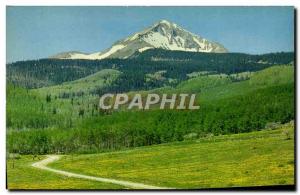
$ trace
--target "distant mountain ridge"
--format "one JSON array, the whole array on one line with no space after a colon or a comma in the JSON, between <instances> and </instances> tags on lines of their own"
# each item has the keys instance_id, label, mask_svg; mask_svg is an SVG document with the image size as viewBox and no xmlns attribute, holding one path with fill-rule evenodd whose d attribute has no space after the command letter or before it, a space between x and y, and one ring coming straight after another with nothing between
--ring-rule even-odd
<instances>
[{"instance_id":1,"label":"distant mountain ridge","mask_svg":"<svg viewBox=\"0 0 300 195\"><path fill-rule=\"evenodd\" d=\"M108 58L118 58L125 59L137 52L143 52L149 49L157 48L161 48L166 50L179 51L199 52L212 53L227 53L228 51L224 46L218 43L213 42L194 34L186 30L174 23L170 22L166 20L162 20L150 27L140 32L136 33L129 37L122 40L115 42L111 47L106 50L102 52L98 52L89 54L84 53L75 51L60 53L56 55L50 57L50 58L61 59L88 59L92 60Z\"/></svg>"},{"instance_id":2,"label":"distant mountain ridge","mask_svg":"<svg viewBox=\"0 0 300 195\"><path fill-rule=\"evenodd\" d=\"M196 52L174 51L159 49L150 49L141 53L137 52L131 57L127 59L108 58L103 60L62 59L44 59L21 61L7 64L7 82L18 86L22 86L26 88L37 88L41 87L61 84L61 83L80 79L104 69L114 69L127 74L123 74L124 78L119 84L125 85L131 76L134 77L141 72L140 80L136 79L132 80L133 84L127 85L129 87L136 83L143 83L145 79L145 74L154 74L159 71L166 70L165 77L182 80L186 79L187 75L193 72L206 71L211 71L228 74L251 71L256 71L264 69L271 66L285 64L294 64L294 53L290 52L285 52L257 55L253 55L238 53L212 53ZM132 75L128 77L125 75Z\"/></svg>"}]
</instances>

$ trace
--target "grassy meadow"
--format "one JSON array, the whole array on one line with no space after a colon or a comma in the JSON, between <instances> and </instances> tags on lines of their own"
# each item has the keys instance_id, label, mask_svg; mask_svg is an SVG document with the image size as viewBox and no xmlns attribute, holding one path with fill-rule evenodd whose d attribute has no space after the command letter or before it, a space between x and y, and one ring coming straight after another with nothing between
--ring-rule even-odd
<instances>
[{"instance_id":1,"label":"grassy meadow","mask_svg":"<svg viewBox=\"0 0 300 195\"><path fill-rule=\"evenodd\" d=\"M215 136L187 141L157 145L106 153L81 155L77 154L69 155L65 155L59 160L49 165L50 167L71 172L94 176L124 180L159 186L183 189L218 188L231 187L267 186L278 185L294 185L294 126L290 124L286 124L275 130L267 130L238 134ZM123 189L125 187L111 184L63 177L50 172L37 170L29 165L33 162L31 155L25 155L15 161L15 167L12 168L12 160L9 160L7 165L9 189L77 189L81 188L88 189Z\"/></svg>"},{"instance_id":2,"label":"grassy meadow","mask_svg":"<svg viewBox=\"0 0 300 195\"><path fill-rule=\"evenodd\" d=\"M83 189L121 189L122 187L117 185L105 183L100 183L95 181L91 181L73 178L70 178L66 176L57 175L56 173L46 172L47 171L42 171L31 166L32 162L33 163L39 160L37 158L33 160L33 157L30 155L23 155L18 159L11 159L7 160L6 169L7 167L7 188L10 190L30 190L53 189L66 189L70 190ZM41 159L45 157L41 157Z\"/></svg>"}]
</instances>

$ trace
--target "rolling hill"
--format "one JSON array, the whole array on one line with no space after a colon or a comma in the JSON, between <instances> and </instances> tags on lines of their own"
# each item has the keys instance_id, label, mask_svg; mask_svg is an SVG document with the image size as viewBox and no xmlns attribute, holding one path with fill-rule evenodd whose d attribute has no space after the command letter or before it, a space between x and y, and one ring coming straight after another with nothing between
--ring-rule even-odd
<instances>
[{"instance_id":1,"label":"rolling hill","mask_svg":"<svg viewBox=\"0 0 300 195\"><path fill-rule=\"evenodd\" d=\"M171 51L160 49L150 49L142 53L139 53L130 59L114 59L92 60L77 60L45 59L26 61L21 61L7 64L7 82L27 88L37 88L54 85L58 85L67 82L77 80L98 72L104 69L114 69L124 73L116 81L117 88L110 90L119 91L146 90L164 86L167 83L161 82L157 82L145 83L144 81L147 74L153 74L160 71L166 71L164 76L169 79L177 80L179 82L189 79L188 74L195 72L202 72L204 71L229 74L258 71L273 66L283 64L293 64L294 58L294 53L275 53L260 55L253 55L233 53L207 53L176 51Z\"/></svg>"},{"instance_id":2,"label":"rolling hill","mask_svg":"<svg viewBox=\"0 0 300 195\"><path fill-rule=\"evenodd\" d=\"M41 145L45 152L67 149L71 151L102 151L119 149L125 147L131 147L164 143L176 140L182 140L184 136L190 133L195 133L198 137L209 133L218 134L225 134L247 132L253 129L263 129L267 123L274 122L285 123L294 119L294 101L290 101L294 98L294 67L290 65L276 66L253 73L248 79L239 81L232 81L228 75L204 75L195 77L181 83L174 87L160 88L148 91L140 91L144 94L155 92L164 93L198 93L197 100L200 105L200 110L196 111L157 110L141 111L120 111L105 113L98 109L98 96L92 96L87 93L80 96L51 98L51 102L47 102L47 93L51 94L52 87L37 90L20 93L11 86L8 98L8 126L15 138L8 143L18 142L23 143L38 135L43 137L51 143L44 149L44 141L40 142L36 140L35 145ZM87 78L70 83L65 86L82 86L87 80L92 82L95 77L101 75L100 73ZM31 116L31 121L22 111L30 106L30 112L38 114ZM22 144L18 144L19 151L23 153L34 152L24 148ZM39 131L14 131L17 129L21 130L25 128L35 128ZM61 135L65 141L56 145ZM76 145L72 144L74 140L82 144ZM47 122L41 123L36 121L44 121L47 117ZM64 131L60 128L69 129ZM19 100L18 104L13 103ZM56 86L53 92L55 94Z\"/></svg>"},{"instance_id":3,"label":"rolling hill","mask_svg":"<svg viewBox=\"0 0 300 195\"><path fill-rule=\"evenodd\" d=\"M113 84L114 81L120 76L121 72L117 70L109 69L103 69L93 74L83 78L81 78L77 80L61 83L63 84L48 87L40 88L36 90L45 95L45 94L50 93L53 95L59 96L63 98L66 98L71 96L75 96L75 94L78 96L82 96L84 93L89 94L93 91L98 90L100 90Z\"/></svg>"}]
</instances>

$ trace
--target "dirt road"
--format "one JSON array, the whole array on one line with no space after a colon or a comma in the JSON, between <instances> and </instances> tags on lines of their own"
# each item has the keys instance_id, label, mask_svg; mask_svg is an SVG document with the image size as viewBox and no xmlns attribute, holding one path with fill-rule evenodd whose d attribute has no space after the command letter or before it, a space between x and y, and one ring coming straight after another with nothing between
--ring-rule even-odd
<instances>
[{"instance_id":1,"label":"dirt road","mask_svg":"<svg viewBox=\"0 0 300 195\"><path fill-rule=\"evenodd\" d=\"M119 180L106 178L90 176L86 175L69 172L61 170L55 169L46 166L48 165L48 164L53 162L59 160L61 156L57 155L48 155L46 159L36 162L32 164L33 167L48 171L49 171L62 175L70 177L79 178L84 179L97 181L102 182L111 183L121 185L129 188L138 189L170 189L172 188L161 187L155 186L132 182Z\"/></svg>"}]
</instances>

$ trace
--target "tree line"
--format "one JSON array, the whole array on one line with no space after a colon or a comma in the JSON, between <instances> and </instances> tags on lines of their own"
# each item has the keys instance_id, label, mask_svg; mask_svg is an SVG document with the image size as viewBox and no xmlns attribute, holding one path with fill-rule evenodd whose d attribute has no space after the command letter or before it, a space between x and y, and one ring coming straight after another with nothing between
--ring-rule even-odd
<instances>
[{"instance_id":1,"label":"tree line","mask_svg":"<svg viewBox=\"0 0 300 195\"><path fill-rule=\"evenodd\" d=\"M294 60L294 53L290 52L275 53L260 55L253 55L237 53L225 53L221 54L215 53L203 53L175 51L170 51L159 49L156 49L137 54L128 59L114 59L92 60L79 60L57 59L45 59L22 61L7 64L7 81L16 85L28 88L36 88L60 84L64 82L71 81L82 78L97 72L103 69L116 69L124 73L115 81L111 88L115 91L145 90L163 86L165 82L158 81L154 82L145 82L146 74L152 74L156 72L164 70L166 78L175 79L179 82L188 79L187 75L193 72L206 71L213 71L217 73L222 73L229 74L250 71L258 71L274 65L283 64L291 64ZM155 58L162 60L153 60Z\"/></svg>"},{"instance_id":2,"label":"tree line","mask_svg":"<svg viewBox=\"0 0 300 195\"><path fill-rule=\"evenodd\" d=\"M182 141L192 133L196 138L214 135L238 133L249 132L255 130L262 130L269 122L286 123L294 119L294 88L293 84L284 84L282 85L269 87L264 89L259 89L249 93L229 98L219 100L202 104L200 110L182 110L184 111L173 110L125 111L87 117L83 119L72 127L66 128L59 128L55 127L42 129L38 128L32 129L28 131L8 131L7 140L7 145L9 152L25 154L69 153L90 153L117 150L125 148L165 143L173 141Z\"/></svg>"}]
</instances>

